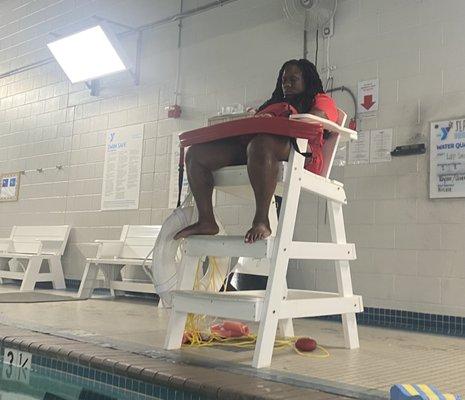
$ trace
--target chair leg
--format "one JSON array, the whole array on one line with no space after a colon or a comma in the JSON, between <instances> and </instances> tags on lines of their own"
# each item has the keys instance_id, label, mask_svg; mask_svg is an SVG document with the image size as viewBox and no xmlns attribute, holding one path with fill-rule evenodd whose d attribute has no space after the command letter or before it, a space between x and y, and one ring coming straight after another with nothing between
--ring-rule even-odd
<instances>
[{"instance_id":1,"label":"chair leg","mask_svg":"<svg viewBox=\"0 0 465 400\"><path fill-rule=\"evenodd\" d=\"M271 269L267 285L263 308L260 318L260 322L259 327L252 365L256 368L268 367L271 363L271 361L278 324L279 313L279 307L282 300L283 287L285 286L288 259L283 250L280 244L276 244L281 247L276 258L271 263ZM286 319L281 326L284 335L289 334L292 326L292 319L289 325L289 319Z\"/></svg>"},{"instance_id":2,"label":"chair leg","mask_svg":"<svg viewBox=\"0 0 465 400\"><path fill-rule=\"evenodd\" d=\"M270 265L271 265L262 312L261 312L259 329L252 364L254 368L268 367L271 362L279 316L279 310L280 304L283 300L283 294L287 288L286 277L289 259L287 250L292 241L298 205L301 189L300 179L304 161L303 157L292 151L290 156L285 189L283 197L283 202L272 255ZM290 325L289 320L284 320L283 325L284 333L290 333Z\"/></svg>"},{"instance_id":3,"label":"chair leg","mask_svg":"<svg viewBox=\"0 0 465 400\"><path fill-rule=\"evenodd\" d=\"M281 335L286 338L290 338L294 337L294 330L292 317L288 319L280 319L279 322L279 330Z\"/></svg>"},{"instance_id":4,"label":"chair leg","mask_svg":"<svg viewBox=\"0 0 465 400\"><path fill-rule=\"evenodd\" d=\"M187 313L181 312L177 312L171 308L170 315L164 347L167 350L179 349L182 344L182 339L187 318Z\"/></svg>"},{"instance_id":5,"label":"chair leg","mask_svg":"<svg viewBox=\"0 0 465 400\"><path fill-rule=\"evenodd\" d=\"M96 284L97 274L98 274L99 266L95 264L88 262L85 267L85 268L79 289L77 297L81 299L86 299L91 298L94 289Z\"/></svg>"},{"instance_id":6,"label":"chair leg","mask_svg":"<svg viewBox=\"0 0 465 400\"><path fill-rule=\"evenodd\" d=\"M280 319L278 323L279 330L281 335L286 338L290 338L294 337L294 330L292 317L287 319ZM285 286L282 297L282 300L285 300L287 297L288 290L287 286L287 282L285 282Z\"/></svg>"},{"instance_id":7,"label":"chair leg","mask_svg":"<svg viewBox=\"0 0 465 400\"><path fill-rule=\"evenodd\" d=\"M32 256L29 260L24 275L20 289L20 291L29 291L34 290L36 284L39 277L39 273L43 258L36 256Z\"/></svg>"},{"instance_id":8,"label":"chair leg","mask_svg":"<svg viewBox=\"0 0 465 400\"><path fill-rule=\"evenodd\" d=\"M331 231L331 235L333 243L346 243L346 239L342 208L342 204L332 201L328 201L328 213ZM349 297L353 296L353 292L351 278L349 262L346 260L337 260L335 263L338 289L339 295L343 297ZM345 343L345 347L351 349L359 348L359 342L357 325L355 313L342 314L342 321Z\"/></svg>"},{"instance_id":9,"label":"chair leg","mask_svg":"<svg viewBox=\"0 0 465 400\"><path fill-rule=\"evenodd\" d=\"M182 344L182 340L188 313L175 311L174 304L170 311L170 316L166 335L164 348L168 350L179 349ZM177 284L177 290L192 290L195 280L199 258L197 257L187 256L184 252L180 267L178 283Z\"/></svg>"},{"instance_id":10,"label":"chair leg","mask_svg":"<svg viewBox=\"0 0 465 400\"><path fill-rule=\"evenodd\" d=\"M66 289L65 279L64 278L63 269L60 256L56 256L52 257L48 260L50 271L52 275L52 284L54 289Z\"/></svg>"}]
</instances>

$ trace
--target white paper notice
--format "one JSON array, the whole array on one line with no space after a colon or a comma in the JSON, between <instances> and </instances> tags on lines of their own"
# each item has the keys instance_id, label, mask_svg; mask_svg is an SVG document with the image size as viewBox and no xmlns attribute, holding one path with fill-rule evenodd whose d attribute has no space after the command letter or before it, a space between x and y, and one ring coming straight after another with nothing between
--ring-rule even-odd
<instances>
[{"instance_id":1,"label":"white paper notice","mask_svg":"<svg viewBox=\"0 0 465 400\"><path fill-rule=\"evenodd\" d=\"M393 133L392 129L385 129L383 130L372 130L370 134L370 163L387 162L391 161L392 139Z\"/></svg>"},{"instance_id":2,"label":"white paper notice","mask_svg":"<svg viewBox=\"0 0 465 400\"><path fill-rule=\"evenodd\" d=\"M346 143L341 143L343 144L339 144L339 146L335 154L335 156L333 162L333 166L337 166L342 167L340 166L345 166L347 161L347 148Z\"/></svg>"},{"instance_id":3,"label":"white paper notice","mask_svg":"<svg viewBox=\"0 0 465 400\"><path fill-rule=\"evenodd\" d=\"M369 163L370 146L370 142L369 137L370 131L359 131L357 135L357 140L349 142L348 160L348 164L364 164Z\"/></svg>"},{"instance_id":4,"label":"white paper notice","mask_svg":"<svg viewBox=\"0 0 465 400\"><path fill-rule=\"evenodd\" d=\"M430 198L465 197L465 118L450 120L431 122L430 151Z\"/></svg>"},{"instance_id":5,"label":"white paper notice","mask_svg":"<svg viewBox=\"0 0 465 400\"><path fill-rule=\"evenodd\" d=\"M106 149L102 189L101 210L116 210L137 209L139 204L142 155L143 141L143 125L141 124L112 130L107 132L106 143Z\"/></svg>"},{"instance_id":6,"label":"white paper notice","mask_svg":"<svg viewBox=\"0 0 465 400\"><path fill-rule=\"evenodd\" d=\"M180 151L178 134L176 133L172 135L171 154L171 160L169 188L169 202L168 207L173 209L177 207L178 198L179 190L179 165ZM188 191L188 185L187 174L184 169L182 188L181 195L181 202L183 201Z\"/></svg>"}]
</instances>

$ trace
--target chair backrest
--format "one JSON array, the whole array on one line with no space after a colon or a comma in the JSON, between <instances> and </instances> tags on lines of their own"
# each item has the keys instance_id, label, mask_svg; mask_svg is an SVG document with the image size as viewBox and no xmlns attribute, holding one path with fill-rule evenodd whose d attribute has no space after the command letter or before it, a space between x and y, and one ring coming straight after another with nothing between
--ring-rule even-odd
<instances>
[{"instance_id":1,"label":"chair backrest","mask_svg":"<svg viewBox=\"0 0 465 400\"><path fill-rule=\"evenodd\" d=\"M323 154L323 167L322 171L320 175L326 178L329 178L334 159L338 146L340 135L335 132L331 132L328 138L324 142L322 150ZM337 124L344 128L344 126L347 118L347 114L342 110L338 108L338 119Z\"/></svg>"},{"instance_id":2,"label":"chair backrest","mask_svg":"<svg viewBox=\"0 0 465 400\"><path fill-rule=\"evenodd\" d=\"M153 248L156 240L161 228L161 225L124 225L122 230L121 239L124 243L120 254L120 258L140 259L144 259L150 252Z\"/></svg>"},{"instance_id":3,"label":"chair backrest","mask_svg":"<svg viewBox=\"0 0 465 400\"><path fill-rule=\"evenodd\" d=\"M40 240L55 240L58 242L51 248L42 252L47 253L51 253L59 255L63 255L65 250L69 235L71 229L69 225L63 225L59 226L13 226L10 238L12 241L12 251L14 252L30 254L34 254L38 252L40 248Z\"/></svg>"}]
</instances>

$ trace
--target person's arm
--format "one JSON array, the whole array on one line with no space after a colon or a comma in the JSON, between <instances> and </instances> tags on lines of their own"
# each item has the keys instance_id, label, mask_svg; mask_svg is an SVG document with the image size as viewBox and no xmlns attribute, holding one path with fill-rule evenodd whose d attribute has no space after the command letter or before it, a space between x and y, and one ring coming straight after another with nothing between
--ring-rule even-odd
<instances>
[{"instance_id":1,"label":"person's arm","mask_svg":"<svg viewBox=\"0 0 465 400\"><path fill-rule=\"evenodd\" d=\"M314 107L309 111L310 114L323 118L328 119L326 112L320 110Z\"/></svg>"}]
</instances>

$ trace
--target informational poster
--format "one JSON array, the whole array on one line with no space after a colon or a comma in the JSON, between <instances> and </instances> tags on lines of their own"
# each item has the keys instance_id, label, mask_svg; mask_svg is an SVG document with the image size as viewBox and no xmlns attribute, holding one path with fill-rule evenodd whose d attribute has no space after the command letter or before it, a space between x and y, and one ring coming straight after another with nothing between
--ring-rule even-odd
<instances>
[{"instance_id":1,"label":"informational poster","mask_svg":"<svg viewBox=\"0 0 465 400\"><path fill-rule=\"evenodd\" d=\"M348 160L348 164L364 164L369 163L370 157L370 131L366 130L367 131L359 131L357 135L357 140L349 142Z\"/></svg>"},{"instance_id":2,"label":"informational poster","mask_svg":"<svg viewBox=\"0 0 465 400\"><path fill-rule=\"evenodd\" d=\"M17 201L19 193L20 173L16 172L17 173L10 173L0 174L0 201Z\"/></svg>"},{"instance_id":3,"label":"informational poster","mask_svg":"<svg viewBox=\"0 0 465 400\"><path fill-rule=\"evenodd\" d=\"M346 165L347 159L347 148L346 143L340 143L335 155L333 162L333 166L337 166L341 167Z\"/></svg>"},{"instance_id":4,"label":"informational poster","mask_svg":"<svg viewBox=\"0 0 465 400\"><path fill-rule=\"evenodd\" d=\"M373 114L371 113L378 110L379 96L379 79L370 79L372 80L360 81L358 83L358 115L362 116L367 113Z\"/></svg>"},{"instance_id":5,"label":"informational poster","mask_svg":"<svg viewBox=\"0 0 465 400\"><path fill-rule=\"evenodd\" d=\"M143 125L141 124L111 130L107 132L104 169L102 189L101 210L122 210L137 209L139 204L140 185L143 141Z\"/></svg>"},{"instance_id":6,"label":"informational poster","mask_svg":"<svg viewBox=\"0 0 465 400\"><path fill-rule=\"evenodd\" d=\"M176 133L172 135L171 152L171 164L170 169L169 192L169 202L168 207L173 209L177 207L178 196L179 192L179 171L180 151L178 134ZM182 188L181 195L181 202L184 200L189 188L188 183L187 174L184 168Z\"/></svg>"},{"instance_id":7,"label":"informational poster","mask_svg":"<svg viewBox=\"0 0 465 400\"><path fill-rule=\"evenodd\" d=\"M385 129L383 130L371 130L370 135L370 163L388 162L391 161L392 139L393 133L392 129Z\"/></svg>"},{"instance_id":8,"label":"informational poster","mask_svg":"<svg viewBox=\"0 0 465 400\"><path fill-rule=\"evenodd\" d=\"M430 132L430 198L465 197L465 116L464 118L432 122Z\"/></svg>"}]
</instances>

